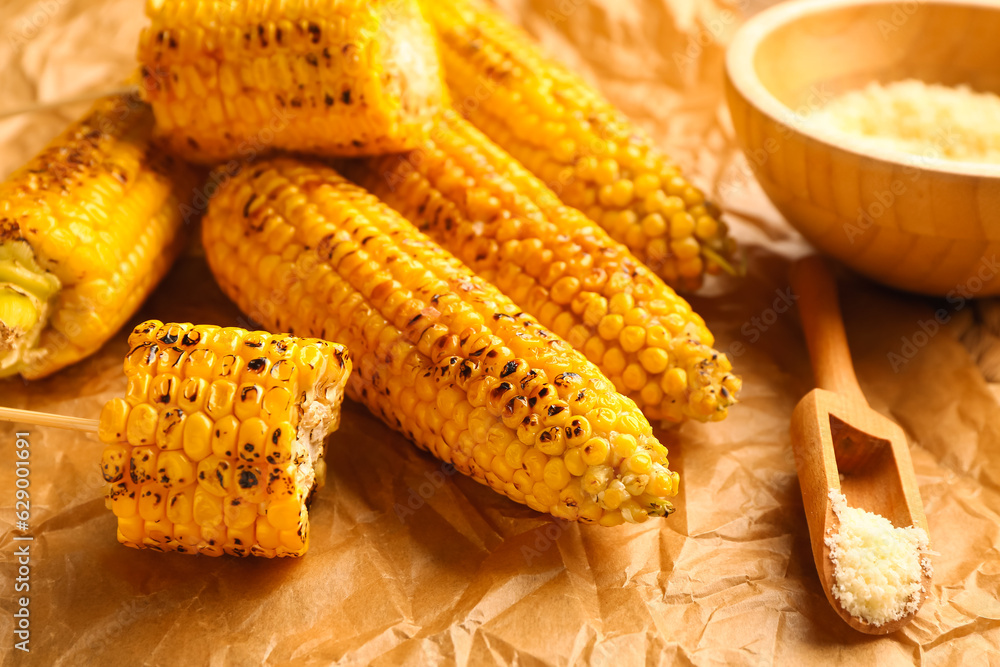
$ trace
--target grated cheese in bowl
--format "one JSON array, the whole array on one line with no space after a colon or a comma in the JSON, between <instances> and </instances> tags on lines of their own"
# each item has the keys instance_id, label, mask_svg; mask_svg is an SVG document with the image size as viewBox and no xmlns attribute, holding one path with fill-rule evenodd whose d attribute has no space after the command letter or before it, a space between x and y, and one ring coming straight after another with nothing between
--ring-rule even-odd
<instances>
[{"instance_id":1,"label":"grated cheese in bowl","mask_svg":"<svg viewBox=\"0 0 1000 667\"><path fill-rule=\"evenodd\" d=\"M966 85L952 87L910 79L886 84L874 82L862 89L843 93L806 117L814 128L850 133L870 146L898 150L931 159L1000 164L1000 98L997 94L976 92Z\"/></svg>"},{"instance_id":2,"label":"grated cheese in bowl","mask_svg":"<svg viewBox=\"0 0 1000 667\"><path fill-rule=\"evenodd\" d=\"M928 538L926 532L918 527L897 528L887 519L879 515L849 506L844 495L832 489L829 494L833 510L839 521L839 530L828 534L825 540L834 566L834 581L832 593L848 613L875 626L899 619L916 611L926 593L922 581L925 572L930 574L931 566L928 554Z\"/></svg>"}]
</instances>

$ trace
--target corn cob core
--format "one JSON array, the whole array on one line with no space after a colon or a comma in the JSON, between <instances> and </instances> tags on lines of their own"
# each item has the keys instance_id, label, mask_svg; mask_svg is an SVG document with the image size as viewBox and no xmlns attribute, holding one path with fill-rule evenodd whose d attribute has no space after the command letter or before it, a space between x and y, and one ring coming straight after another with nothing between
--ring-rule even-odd
<instances>
[{"instance_id":1,"label":"corn cob core","mask_svg":"<svg viewBox=\"0 0 1000 667\"><path fill-rule=\"evenodd\" d=\"M275 148L336 156L372 154L410 149L425 135L433 114L441 107L445 93L433 36L416 0L332 0L318 4L304 0L234 2L218 0L149 0L145 9L152 22L141 34L138 52L145 98L154 106L158 135L171 151L193 161L210 163L231 159L246 160Z\"/></svg>"},{"instance_id":2,"label":"corn cob core","mask_svg":"<svg viewBox=\"0 0 1000 667\"><path fill-rule=\"evenodd\" d=\"M393 207L457 257L599 366L621 392L635 400L647 418L677 422L692 418L704 421L724 419L741 385L726 357L712 348L714 337L691 307L628 251L577 210L563 205L547 206L545 213L535 202L558 199L540 181L451 110L443 114L423 146L412 153L342 162L343 173Z\"/></svg>"},{"instance_id":3,"label":"corn cob core","mask_svg":"<svg viewBox=\"0 0 1000 667\"><path fill-rule=\"evenodd\" d=\"M679 478L668 469L667 451L655 438L648 422L632 401L620 395L591 363L377 199L321 165L285 158L262 162L221 186L210 203L203 228L207 258L223 289L253 318L271 327L315 335L347 345L358 362L347 391L388 424L442 460L514 500L561 518L612 525L670 513Z\"/></svg>"},{"instance_id":4,"label":"corn cob core","mask_svg":"<svg viewBox=\"0 0 1000 667\"><path fill-rule=\"evenodd\" d=\"M730 265L737 251L716 208L705 200L704 194L685 179L678 166L653 144L649 137L578 76L544 55L533 40L479 0L456 0L452 2L424 2L425 9L440 37L442 62L457 108L482 130L540 178L566 203L583 211L669 283L679 289L692 290L702 285L704 273L734 272Z\"/></svg>"},{"instance_id":5,"label":"corn cob core","mask_svg":"<svg viewBox=\"0 0 1000 667\"><path fill-rule=\"evenodd\" d=\"M153 121L149 107L132 96L117 96L100 100L84 118L72 125L38 155L0 184L0 377L18 373L27 378L43 377L94 352L127 321L169 268L181 248L184 207L194 193L197 175L189 168L158 152L149 142Z\"/></svg>"},{"instance_id":6,"label":"corn cob core","mask_svg":"<svg viewBox=\"0 0 1000 667\"><path fill-rule=\"evenodd\" d=\"M123 365L128 381L126 396L108 401L100 418L100 438L106 444L100 467L107 483L106 504L118 518L118 540L129 547L210 555L301 556L307 551L309 524L306 502L324 477L324 438L338 427L344 388L352 366L345 348L320 340L209 326L163 323L153 320L137 326L128 340L131 349Z\"/></svg>"}]
</instances>

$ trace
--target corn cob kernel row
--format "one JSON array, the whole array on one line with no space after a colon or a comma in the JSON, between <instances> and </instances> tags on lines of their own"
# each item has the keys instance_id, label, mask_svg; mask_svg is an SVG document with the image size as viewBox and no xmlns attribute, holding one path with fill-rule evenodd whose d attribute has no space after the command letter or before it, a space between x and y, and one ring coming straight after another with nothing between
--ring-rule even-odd
<instances>
[{"instance_id":1,"label":"corn cob kernel row","mask_svg":"<svg viewBox=\"0 0 1000 667\"><path fill-rule=\"evenodd\" d=\"M306 333L346 344L358 363L347 390L388 424L437 457L515 501L562 518L612 525L669 514L679 479L668 468L667 453L634 403L619 394L592 364L371 195L321 165L282 158L258 164L221 187L210 204L203 228L207 259L220 284L247 314L270 327Z\"/></svg>"},{"instance_id":2,"label":"corn cob kernel row","mask_svg":"<svg viewBox=\"0 0 1000 667\"><path fill-rule=\"evenodd\" d=\"M556 197L540 181L454 112L445 112L422 147L411 153L342 163L345 174L390 205L549 328L587 355L614 383L617 390L633 398L648 418L678 422L686 419L717 420L724 418L741 385L726 357L713 349L713 336L690 306L625 248L575 209L560 205L541 210L535 202Z\"/></svg>"},{"instance_id":3,"label":"corn cob kernel row","mask_svg":"<svg viewBox=\"0 0 1000 667\"><path fill-rule=\"evenodd\" d=\"M415 0L335 0L318 5L304 0L235 3L216 0L147 0L146 11L152 22L141 33L138 51L146 99L154 106L158 135L171 151L193 161L208 163L257 155L273 148L323 154L358 155L404 150L413 147L424 135L445 94L432 33Z\"/></svg>"},{"instance_id":4,"label":"corn cob kernel row","mask_svg":"<svg viewBox=\"0 0 1000 667\"><path fill-rule=\"evenodd\" d=\"M150 146L153 118L149 107L130 95L101 99L84 118L74 124L0 186L0 377L18 373L27 378L43 377L94 352L126 322L167 271L182 246L186 206L195 190L198 174Z\"/></svg>"},{"instance_id":5,"label":"corn cob kernel row","mask_svg":"<svg viewBox=\"0 0 1000 667\"><path fill-rule=\"evenodd\" d=\"M101 415L99 436L105 444L101 465L106 486L106 504L118 518L118 540L129 547L210 555L301 556L308 548L309 523L306 500L324 478L324 437L339 426L339 410L352 362L343 347L324 341L236 329L147 321L132 331L124 367L128 382L126 396L108 401Z\"/></svg>"},{"instance_id":6,"label":"corn cob kernel row","mask_svg":"<svg viewBox=\"0 0 1000 667\"><path fill-rule=\"evenodd\" d=\"M482 130L555 191L563 201L585 213L674 287L687 290L698 289L705 275L732 270L736 248L717 209L705 199L704 194L685 179L678 166L653 144L649 137L578 76L544 55L533 40L479 0L423 3L430 19L439 34L445 75L458 107Z\"/></svg>"}]
</instances>

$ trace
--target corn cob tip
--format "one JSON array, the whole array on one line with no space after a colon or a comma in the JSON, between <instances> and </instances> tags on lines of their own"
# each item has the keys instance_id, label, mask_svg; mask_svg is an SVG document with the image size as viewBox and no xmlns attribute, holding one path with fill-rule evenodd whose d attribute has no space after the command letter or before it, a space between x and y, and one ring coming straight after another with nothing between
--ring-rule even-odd
<instances>
[{"instance_id":1,"label":"corn cob tip","mask_svg":"<svg viewBox=\"0 0 1000 667\"><path fill-rule=\"evenodd\" d=\"M39 266L30 247L19 239L18 225L10 222L0 233L0 377L18 372L38 356L36 348L39 337L49 318L49 302L61 286L57 278Z\"/></svg>"},{"instance_id":2,"label":"corn cob tip","mask_svg":"<svg viewBox=\"0 0 1000 667\"><path fill-rule=\"evenodd\" d=\"M534 40L486 3L464 0L426 3L427 14L438 31L446 79L456 100L470 100L458 110L556 192L560 200L582 211L677 289L688 291L699 289L705 276L732 269L735 246L717 209L683 174L681 169L652 139L577 75L544 54ZM482 103L482 91L489 91L489 104Z\"/></svg>"},{"instance_id":3,"label":"corn cob tip","mask_svg":"<svg viewBox=\"0 0 1000 667\"><path fill-rule=\"evenodd\" d=\"M40 313L27 295L9 286L5 286L0 289L0 353L9 351L17 347L28 333L37 327Z\"/></svg>"}]
</instances>

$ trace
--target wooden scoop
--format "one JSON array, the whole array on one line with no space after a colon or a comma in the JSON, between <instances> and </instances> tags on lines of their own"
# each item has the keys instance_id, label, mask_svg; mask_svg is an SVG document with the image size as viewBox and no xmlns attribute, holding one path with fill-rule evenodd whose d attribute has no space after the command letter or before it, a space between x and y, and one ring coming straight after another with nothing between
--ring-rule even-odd
<instances>
[{"instance_id":1,"label":"wooden scoop","mask_svg":"<svg viewBox=\"0 0 1000 667\"><path fill-rule=\"evenodd\" d=\"M912 619L912 614L877 627L850 615L833 595L834 569L825 540L828 530L838 527L829 494L832 489L844 494L848 505L881 515L897 527L916 526L928 530L905 435L899 426L869 407L854 373L839 306L835 282L824 260L816 255L799 261L793 266L791 276L818 388L806 395L796 407L791 420L791 436L816 567L828 600L841 617L853 628L864 633L882 635L894 632ZM922 583L925 591L930 591L930 575L925 571Z\"/></svg>"}]
</instances>

